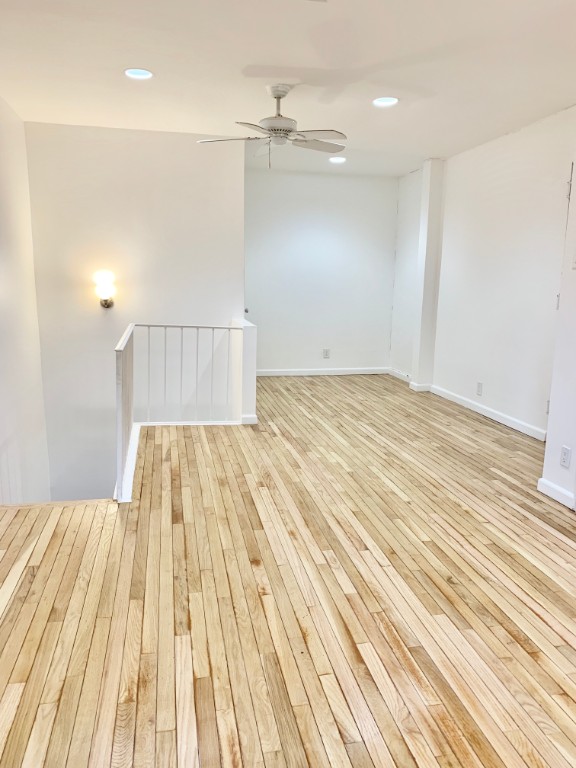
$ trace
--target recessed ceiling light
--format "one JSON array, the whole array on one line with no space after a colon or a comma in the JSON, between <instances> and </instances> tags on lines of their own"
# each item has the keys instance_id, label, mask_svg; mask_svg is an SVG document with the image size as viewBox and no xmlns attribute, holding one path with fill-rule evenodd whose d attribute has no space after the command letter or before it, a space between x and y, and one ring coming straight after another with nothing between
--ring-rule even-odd
<instances>
[{"instance_id":1,"label":"recessed ceiling light","mask_svg":"<svg viewBox=\"0 0 576 768\"><path fill-rule=\"evenodd\" d=\"M140 68L129 68L124 71L124 73L128 78L136 80L145 80L150 79L154 76L152 72L148 70Z\"/></svg>"},{"instance_id":2,"label":"recessed ceiling light","mask_svg":"<svg viewBox=\"0 0 576 768\"><path fill-rule=\"evenodd\" d=\"M372 103L376 107L381 108L385 108L395 106L399 102L398 98L394 97L381 97L374 99Z\"/></svg>"},{"instance_id":3,"label":"recessed ceiling light","mask_svg":"<svg viewBox=\"0 0 576 768\"><path fill-rule=\"evenodd\" d=\"M334 156L336 157L330 157L328 161L334 164L342 164L346 162L346 158L344 157Z\"/></svg>"}]
</instances>

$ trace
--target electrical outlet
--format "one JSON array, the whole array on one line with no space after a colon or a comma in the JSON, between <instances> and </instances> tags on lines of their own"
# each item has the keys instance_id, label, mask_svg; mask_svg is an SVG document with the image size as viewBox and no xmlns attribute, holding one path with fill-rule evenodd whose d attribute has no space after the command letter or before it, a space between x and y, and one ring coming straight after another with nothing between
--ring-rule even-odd
<instances>
[{"instance_id":1,"label":"electrical outlet","mask_svg":"<svg viewBox=\"0 0 576 768\"><path fill-rule=\"evenodd\" d=\"M329 359L330 357L330 349L323 349L322 351L322 355L323 359Z\"/></svg>"},{"instance_id":2,"label":"electrical outlet","mask_svg":"<svg viewBox=\"0 0 576 768\"><path fill-rule=\"evenodd\" d=\"M561 466L568 468L570 467L571 459L571 455L572 449L567 446L562 446L561 450L560 461Z\"/></svg>"},{"instance_id":3,"label":"electrical outlet","mask_svg":"<svg viewBox=\"0 0 576 768\"><path fill-rule=\"evenodd\" d=\"M483 384L480 382L477 383L476 392L477 396L482 396L483 392Z\"/></svg>"}]
</instances>

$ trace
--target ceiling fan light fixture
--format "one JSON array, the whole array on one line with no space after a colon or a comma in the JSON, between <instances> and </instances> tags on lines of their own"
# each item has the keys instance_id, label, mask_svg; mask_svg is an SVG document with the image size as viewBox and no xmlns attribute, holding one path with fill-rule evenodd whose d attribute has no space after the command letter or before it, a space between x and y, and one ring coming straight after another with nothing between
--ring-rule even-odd
<instances>
[{"instance_id":1,"label":"ceiling fan light fixture","mask_svg":"<svg viewBox=\"0 0 576 768\"><path fill-rule=\"evenodd\" d=\"M347 158L339 156L334 156L336 157L330 157L329 160L330 163L337 165L346 163Z\"/></svg>"},{"instance_id":2,"label":"ceiling fan light fixture","mask_svg":"<svg viewBox=\"0 0 576 768\"><path fill-rule=\"evenodd\" d=\"M387 108L392 107L398 104L399 99L395 97L386 96L384 97L379 97L373 100L372 103L375 107L380 108Z\"/></svg>"}]
</instances>

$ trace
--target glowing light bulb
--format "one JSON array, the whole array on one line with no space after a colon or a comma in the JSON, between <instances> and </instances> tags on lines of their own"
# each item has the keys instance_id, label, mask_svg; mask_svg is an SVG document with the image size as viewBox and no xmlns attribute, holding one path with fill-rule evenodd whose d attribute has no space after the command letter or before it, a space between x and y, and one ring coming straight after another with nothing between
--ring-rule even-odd
<instances>
[{"instance_id":1,"label":"glowing light bulb","mask_svg":"<svg viewBox=\"0 0 576 768\"><path fill-rule=\"evenodd\" d=\"M108 270L99 270L93 274L93 281L95 285L95 292L100 301L101 305L106 308L112 306L113 302L112 300L116 293L115 278L114 273Z\"/></svg>"}]
</instances>

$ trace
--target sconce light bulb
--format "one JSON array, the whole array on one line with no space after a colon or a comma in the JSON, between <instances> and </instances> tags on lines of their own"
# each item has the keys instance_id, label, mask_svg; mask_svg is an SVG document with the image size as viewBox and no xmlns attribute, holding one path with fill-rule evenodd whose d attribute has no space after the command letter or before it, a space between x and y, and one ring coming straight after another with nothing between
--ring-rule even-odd
<instances>
[{"instance_id":1,"label":"sconce light bulb","mask_svg":"<svg viewBox=\"0 0 576 768\"><path fill-rule=\"evenodd\" d=\"M115 276L113 272L109 270L99 270L94 273L93 278L93 282L97 284L100 283L113 283L115 280Z\"/></svg>"},{"instance_id":2,"label":"sconce light bulb","mask_svg":"<svg viewBox=\"0 0 576 768\"><path fill-rule=\"evenodd\" d=\"M95 284L95 292L100 301L101 305L107 309L113 305L112 297L116 294L115 279L114 273L108 270L100 270L93 274L93 280Z\"/></svg>"},{"instance_id":3,"label":"sconce light bulb","mask_svg":"<svg viewBox=\"0 0 576 768\"><path fill-rule=\"evenodd\" d=\"M112 298L116 293L116 287L112 284L98 284L95 289L95 293L99 299L104 299L104 300Z\"/></svg>"}]
</instances>

